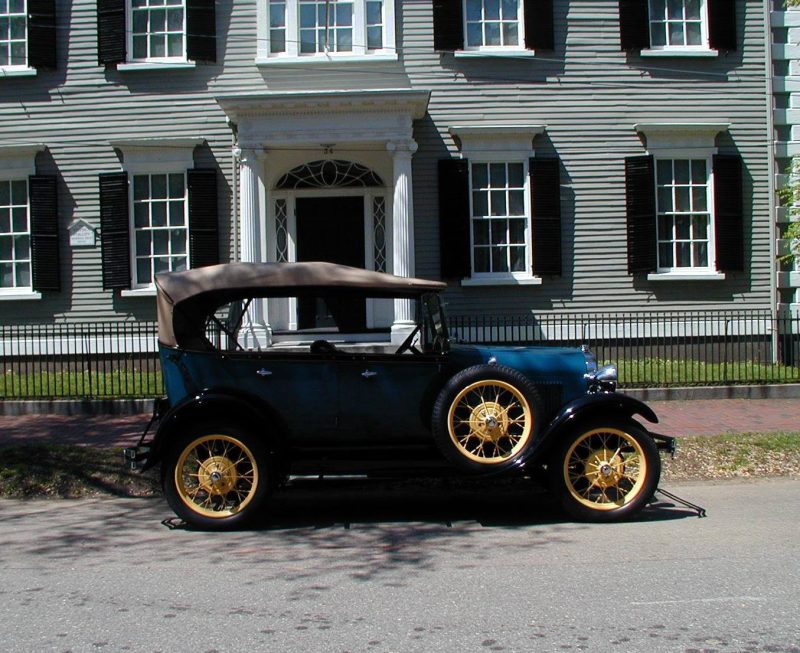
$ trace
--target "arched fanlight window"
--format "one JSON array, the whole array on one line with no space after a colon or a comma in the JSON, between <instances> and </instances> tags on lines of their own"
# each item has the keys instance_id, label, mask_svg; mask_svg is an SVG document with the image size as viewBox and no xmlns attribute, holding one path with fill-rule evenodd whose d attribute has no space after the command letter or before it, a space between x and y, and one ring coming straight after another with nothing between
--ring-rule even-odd
<instances>
[{"instance_id":1,"label":"arched fanlight window","mask_svg":"<svg viewBox=\"0 0 800 653\"><path fill-rule=\"evenodd\" d=\"M281 177L276 184L276 189L283 190L316 188L351 187L380 187L384 186L382 179L373 171L357 163L340 160L320 160L304 164L293 169Z\"/></svg>"}]
</instances>

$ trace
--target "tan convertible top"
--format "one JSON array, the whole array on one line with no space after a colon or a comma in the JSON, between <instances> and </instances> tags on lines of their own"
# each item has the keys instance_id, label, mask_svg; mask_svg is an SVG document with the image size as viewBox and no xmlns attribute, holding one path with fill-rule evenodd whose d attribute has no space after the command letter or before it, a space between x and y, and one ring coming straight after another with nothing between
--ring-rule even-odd
<instances>
[{"instance_id":1,"label":"tan convertible top","mask_svg":"<svg viewBox=\"0 0 800 653\"><path fill-rule=\"evenodd\" d=\"M367 297L414 297L426 292L437 292L445 289L446 284L423 279L402 277L325 262L304 262L300 263L233 263L210 266L181 272L165 273L156 276L159 342L174 347L186 337L195 338L203 333L207 316L226 303L252 297L278 297L285 296L358 294Z\"/></svg>"}]
</instances>

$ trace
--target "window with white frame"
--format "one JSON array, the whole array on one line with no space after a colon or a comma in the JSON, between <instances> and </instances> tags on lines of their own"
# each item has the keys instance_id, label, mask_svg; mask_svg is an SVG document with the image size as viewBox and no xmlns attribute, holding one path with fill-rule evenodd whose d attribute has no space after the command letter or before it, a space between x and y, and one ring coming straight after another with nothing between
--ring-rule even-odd
<instances>
[{"instance_id":1,"label":"window with white frame","mask_svg":"<svg viewBox=\"0 0 800 653\"><path fill-rule=\"evenodd\" d=\"M186 22L185 0L130 0L130 61L175 60L186 60L185 42Z\"/></svg>"},{"instance_id":2,"label":"window with white frame","mask_svg":"<svg viewBox=\"0 0 800 653\"><path fill-rule=\"evenodd\" d=\"M522 0L464 0L465 4L464 16L465 20L465 49L504 48L523 48L524 29L522 29Z\"/></svg>"},{"instance_id":3,"label":"window with white frame","mask_svg":"<svg viewBox=\"0 0 800 653\"><path fill-rule=\"evenodd\" d=\"M510 276L517 274L526 274L529 269L529 212L526 205L528 176L525 162L476 162L470 162L472 261L473 276L495 275Z\"/></svg>"},{"instance_id":4,"label":"window with white frame","mask_svg":"<svg viewBox=\"0 0 800 653\"><path fill-rule=\"evenodd\" d=\"M678 48L708 48L708 35L707 12L705 0L649 0L650 48L655 49Z\"/></svg>"},{"instance_id":5,"label":"window with white frame","mask_svg":"<svg viewBox=\"0 0 800 653\"><path fill-rule=\"evenodd\" d=\"M0 180L0 290L11 289L32 289L31 264L31 237L29 219L28 184L26 179L16 179L14 180Z\"/></svg>"},{"instance_id":6,"label":"window with white frame","mask_svg":"<svg viewBox=\"0 0 800 653\"><path fill-rule=\"evenodd\" d=\"M711 206L710 161L706 159L656 159L657 208L658 270L664 272L692 269L712 270L714 260L712 231L713 225Z\"/></svg>"},{"instance_id":7,"label":"window with white frame","mask_svg":"<svg viewBox=\"0 0 800 653\"><path fill-rule=\"evenodd\" d=\"M28 62L27 51L27 9L25 0L0 0L0 67L19 66L27 66Z\"/></svg>"},{"instance_id":8,"label":"window with white frame","mask_svg":"<svg viewBox=\"0 0 800 653\"><path fill-rule=\"evenodd\" d=\"M143 288L152 285L155 274L168 271L179 271L187 269L188 251L187 195L185 173L137 174L133 176L132 193L134 239L133 237L134 287Z\"/></svg>"},{"instance_id":9,"label":"window with white frame","mask_svg":"<svg viewBox=\"0 0 800 653\"><path fill-rule=\"evenodd\" d=\"M319 55L346 56L389 54L394 55L394 14L393 3L388 0L261 0L261 10L266 16L260 21L265 38L265 48L259 38L259 59L264 60L277 57L311 57Z\"/></svg>"}]
</instances>

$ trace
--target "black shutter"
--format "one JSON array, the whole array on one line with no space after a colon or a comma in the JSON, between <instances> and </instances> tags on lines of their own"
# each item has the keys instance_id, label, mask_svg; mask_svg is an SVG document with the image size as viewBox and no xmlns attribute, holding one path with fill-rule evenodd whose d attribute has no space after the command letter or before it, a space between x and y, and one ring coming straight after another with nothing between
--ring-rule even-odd
<instances>
[{"instance_id":1,"label":"black shutter","mask_svg":"<svg viewBox=\"0 0 800 653\"><path fill-rule=\"evenodd\" d=\"M625 158L628 270L629 274L652 272L657 269L656 197L655 192L654 160L651 155Z\"/></svg>"},{"instance_id":2,"label":"black shutter","mask_svg":"<svg viewBox=\"0 0 800 653\"><path fill-rule=\"evenodd\" d=\"M103 289L127 289L131 287L128 177L126 172L99 174L102 261Z\"/></svg>"},{"instance_id":3,"label":"black shutter","mask_svg":"<svg viewBox=\"0 0 800 653\"><path fill-rule=\"evenodd\" d=\"M553 0L524 0L524 40L526 49L533 49L554 50Z\"/></svg>"},{"instance_id":4,"label":"black shutter","mask_svg":"<svg viewBox=\"0 0 800 653\"><path fill-rule=\"evenodd\" d=\"M469 165L467 159L443 159L438 161L439 216L441 272L442 279L470 277L471 269L470 207L469 196Z\"/></svg>"},{"instance_id":5,"label":"black shutter","mask_svg":"<svg viewBox=\"0 0 800 653\"><path fill-rule=\"evenodd\" d=\"M709 34L709 46L720 51L733 51L737 50L736 25L736 15L735 2L731 0L707 0L708 4Z\"/></svg>"},{"instance_id":6,"label":"black shutter","mask_svg":"<svg viewBox=\"0 0 800 653\"><path fill-rule=\"evenodd\" d=\"M28 0L28 62L30 66L39 69L55 69L57 65L56 60L57 45L55 4L54 0Z\"/></svg>"},{"instance_id":7,"label":"black shutter","mask_svg":"<svg viewBox=\"0 0 800 653\"><path fill-rule=\"evenodd\" d=\"M49 290L60 291L60 276L58 230L57 191L56 177L49 175L38 175L29 177L32 277L32 286L35 291Z\"/></svg>"},{"instance_id":8,"label":"black shutter","mask_svg":"<svg viewBox=\"0 0 800 653\"><path fill-rule=\"evenodd\" d=\"M212 63L216 62L216 33L215 0L187 0L186 11L187 47L187 58L194 61Z\"/></svg>"},{"instance_id":9,"label":"black shutter","mask_svg":"<svg viewBox=\"0 0 800 653\"><path fill-rule=\"evenodd\" d=\"M640 50L650 47L649 24L649 12L647 0L619 0L619 10L621 41L621 50Z\"/></svg>"},{"instance_id":10,"label":"black shutter","mask_svg":"<svg viewBox=\"0 0 800 653\"><path fill-rule=\"evenodd\" d=\"M112 64L125 62L126 56L126 15L125 0L97 0L97 27L98 49L98 60L100 64Z\"/></svg>"},{"instance_id":11,"label":"black shutter","mask_svg":"<svg viewBox=\"0 0 800 653\"><path fill-rule=\"evenodd\" d=\"M736 155L715 155L713 159L716 255L717 259L717 270L722 271L743 271L745 266L744 259L744 246L742 164L741 156Z\"/></svg>"},{"instance_id":12,"label":"black shutter","mask_svg":"<svg viewBox=\"0 0 800 653\"><path fill-rule=\"evenodd\" d=\"M213 169L192 169L187 171L188 204L189 212L189 245L190 267L194 268L212 265L219 263L219 226L217 207L217 172Z\"/></svg>"},{"instance_id":13,"label":"black shutter","mask_svg":"<svg viewBox=\"0 0 800 653\"><path fill-rule=\"evenodd\" d=\"M533 274L561 275L562 271L561 210L560 193L560 161L555 158L536 158L529 161L529 172L531 187L533 258L532 270Z\"/></svg>"},{"instance_id":14,"label":"black shutter","mask_svg":"<svg viewBox=\"0 0 800 653\"><path fill-rule=\"evenodd\" d=\"M450 51L461 50L464 46L463 19L462 0L433 0L434 49L438 51Z\"/></svg>"}]
</instances>

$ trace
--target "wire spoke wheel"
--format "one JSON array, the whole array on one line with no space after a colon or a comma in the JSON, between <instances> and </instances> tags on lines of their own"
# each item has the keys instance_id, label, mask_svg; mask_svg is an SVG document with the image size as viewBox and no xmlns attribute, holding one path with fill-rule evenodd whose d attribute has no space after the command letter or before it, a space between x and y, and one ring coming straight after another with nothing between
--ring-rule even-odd
<instances>
[{"instance_id":1,"label":"wire spoke wheel","mask_svg":"<svg viewBox=\"0 0 800 653\"><path fill-rule=\"evenodd\" d=\"M452 442L461 455L474 462L490 465L500 463L514 457L527 446L533 431L533 411L527 399L513 384L497 379L485 379L472 383L461 390L451 404L447 420L448 431Z\"/></svg>"},{"instance_id":2,"label":"wire spoke wheel","mask_svg":"<svg viewBox=\"0 0 800 653\"><path fill-rule=\"evenodd\" d=\"M197 438L184 447L179 456L174 471L174 483L179 498L188 509L197 515L214 519L230 517L243 511L253 499L258 489L260 481L257 459L245 444L232 436L220 434L209 434Z\"/></svg>"},{"instance_id":3,"label":"wire spoke wheel","mask_svg":"<svg viewBox=\"0 0 800 653\"><path fill-rule=\"evenodd\" d=\"M614 511L645 499L651 485L653 476L659 474L659 470L650 467L658 467L658 456L654 462L650 453L646 451L642 439L627 430L611 427L600 427L584 431L573 440L562 459L561 468L562 480L569 497L580 505L593 511Z\"/></svg>"}]
</instances>

